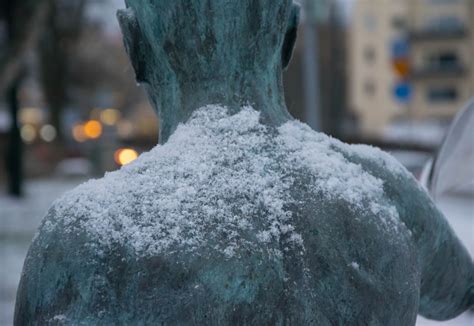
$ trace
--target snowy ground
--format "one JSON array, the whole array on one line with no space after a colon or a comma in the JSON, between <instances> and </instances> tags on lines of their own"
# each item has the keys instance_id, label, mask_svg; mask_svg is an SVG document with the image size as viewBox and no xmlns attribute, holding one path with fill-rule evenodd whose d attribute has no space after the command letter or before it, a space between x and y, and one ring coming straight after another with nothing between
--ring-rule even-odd
<instances>
[{"instance_id":1,"label":"snowy ground","mask_svg":"<svg viewBox=\"0 0 474 326\"><path fill-rule=\"evenodd\" d=\"M17 287L20 277L24 258L28 249L30 242L39 223L53 201L64 192L76 186L81 181L77 180L56 180L46 181L45 180L28 182L26 189L26 198L22 200L13 199L0 195L0 289L0 326L5 326L12 325L15 299Z\"/></svg>"},{"instance_id":2,"label":"snowy ground","mask_svg":"<svg viewBox=\"0 0 474 326\"><path fill-rule=\"evenodd\" d=\"M474 257L474 199L471 197L444 197L438 203L438 205L445 214L449 221L452 227L460 238L461 238L469 251L472 257ZM445 322L433 322L420 317L417 324L419 326L437 326L435 325L444 326L474 326L474 312L467 313L453 320Z\"/></svg>"},{"instance_id":3,"label":"snowy ground","mask_svg":"<svg viewBox=\"0 0 474 326\"><path fill-rule=\"evenodd\" d=\"M40 181L32 181L27 184L27 196L23 201L15 200L0 196L0 292L0 326L7 326L12 324L16 289L18 284L23 263L29 244L37 226L53 200L66 191L79 184L81 180L45 180ZM449 218L452 226L468 247L470 252L474 257L474 198L450 197L441 201L440 206ZM430 321L420 318L417 325L422 326L465 326L474 326L474 313L463 315L452 321L440 323Z\"/></svg>"}]
</instances>

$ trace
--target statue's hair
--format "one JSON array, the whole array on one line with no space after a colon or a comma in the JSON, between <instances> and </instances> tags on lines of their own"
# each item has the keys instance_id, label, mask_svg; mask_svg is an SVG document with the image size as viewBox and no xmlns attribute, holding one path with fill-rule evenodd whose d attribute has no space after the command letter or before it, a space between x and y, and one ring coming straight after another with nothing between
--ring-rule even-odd
<instances>
[{"instance_id":1,"label":"statue's hair","mask_svg":"<svg viewBox=\"0 0 474 326\"><path fill-rule=\"evenodd\" d=\"M252 65L264 66L271 62L281 61L281 51L291 12L294 6L292 0L235 0L231 1L215 0L126 0L127 6L133 10L142 35L150 44L154 52L164 51L174 69L179 69L184 52L187 60L194 60L193 65L199 66L203 69L218 69L218 65L239 64L242 70L242 63L247 63Z\"/></svg>"}]
</instances>

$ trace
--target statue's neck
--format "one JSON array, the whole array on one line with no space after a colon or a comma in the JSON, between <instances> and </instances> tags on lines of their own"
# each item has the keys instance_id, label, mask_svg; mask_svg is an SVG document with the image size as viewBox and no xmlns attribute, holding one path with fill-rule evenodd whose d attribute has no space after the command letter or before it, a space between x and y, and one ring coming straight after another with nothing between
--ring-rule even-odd
<instances>
[{"instance_id":1,"label":"statue's neck","mask_svg":"<svg viewBox=\"0 0 474 326\"><path fill-rule=\"evenodd\" d=\"M253 74L243 74L229 78L180 82L171 82L163 83L158 86L148 85L148 90L151 100L157 111L160 121L160 143L165 143L176 129L180 123L185 123L195 111L207 105L220 105L228 107L231 113L237 113L243 106L250 105L256 110L261 112L262 123L270 125L279 125L291 119L285 104L281 74L272 75L255 73Z\"/></svg>"}]
</instances>

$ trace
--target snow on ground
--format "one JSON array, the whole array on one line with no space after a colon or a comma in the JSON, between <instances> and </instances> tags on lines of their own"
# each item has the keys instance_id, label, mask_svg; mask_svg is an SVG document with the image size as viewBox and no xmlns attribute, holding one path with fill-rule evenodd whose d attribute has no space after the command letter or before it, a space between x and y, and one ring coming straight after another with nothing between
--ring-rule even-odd
<instances>
[{"instance_id":1,"label":"snow on ground","mask_svg":"<svg viewBox=\"0 0 474 326\"><path fill-rule=\"evenodd\" d=\"M34 233L42 218L53 201L60 195L76 186L81 180L40 180L28 182L26 186L26 197L21 200L6 197L0 193L0 308L0 326L5 326L12 325L16 292L25 256Z\"/></svg>"},{"instance_id":2,"label":"snow on ground","mask_svg":"<svg viewBox=\"0 0 474 326\"><path fill-rule=\"evenodd\" d=\"M27 197L23 200L16 200L0 195L0 260L1 264L0 273L0 326L7 326L12 324L16 291L19 280L24 258L35 230L43 216L53 201L66 191L79 184L81 180L40 180L28 182L26 186L27 190ZM467 246L470 252L474 257L474 201L473 197L448 197L442 199L439 205L448 217L451 225ZM416 326L474 326L474 313L467 313L453 320L446 322L437 322L429 321L420 317Z\"/></svg>"},{"instance_id":3,"label":"snow on ground","mask_svg":"<svg viewBox=\"0 0 474 326\"><path fill-rule=\"evenodd\" d=\"M469 251L472 257L474 257L474 196L444 196L438 201L438 205L448 218L450 224Z\"/></svg>"},{"instance_id":4,"label":"snow on ground","mask_svg":"<svg viewBox=\"0 0 474 326\"><path fill-rule=\"evenodd\" d=\"M437 322L428 320L421 317L418 318L417 322L417 326L473 326L474 324L474 314L472 313L466 313L453 320L442 322Z\"/></svg>"},{"instance_id":5,"label":"snow on ground","mask_svg":"<svg viewBox=\"0 0 474 326\"><path fill-rule=\"evenodd\" d=\"M450 224L464 244L473 258L474 256L474 197L450 196L446 196L439 199L438 206L446 216ZM470 312L450 321L444 322L436 322L427 320L421 317L418 320L417 326L455 326L474 325L474 312Z\"/></svg>"},{"instance_id":6,"label":"snow on ground","mask_svg":"<svg viewBox=\"0 0 474 326\"><path fill-rule=\"evenodd\" d=\"M29 234L34 233L41 220L55 199L66 191L72 189L78 184L83 182L83 180L71 179L69 180L39 180L28 182L26 186L26 191L25 198L21 199L17 199L3 196L0 195L0 208L1 234Z\"/></svg>"}]
</instances>

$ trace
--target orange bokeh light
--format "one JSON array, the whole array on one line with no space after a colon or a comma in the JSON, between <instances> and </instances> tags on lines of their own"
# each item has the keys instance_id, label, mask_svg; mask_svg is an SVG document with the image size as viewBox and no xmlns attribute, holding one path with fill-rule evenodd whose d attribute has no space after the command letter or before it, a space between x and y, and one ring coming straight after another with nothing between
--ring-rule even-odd
<instances>
[{"instance_id":1,"label":"orange bokeh light","mask_svg":"<svg viewBox=\"0 0 474 326\"><path fill-rule=\"evenodd\" d=\"M84 133L87 138L92 139L98 139L102 134L102 126L100 122L95 120L91 120L87 122L86 122L84 126Z\"/></svg>"},{"instance_id":2,"label":"orange bokeh light","mask_svg":"<svg viewBox=\"0 0 474 326\"><path fill-rule=\"evenodd\" d=\"M80 124L78 124L73 127L72 132L73 138L78 142L85 142L87 139L87 137L84 130L84 125Z\"/></svg>"},{"instance_id":3,"label":"orange bokeh light","mask_svg":"<svg viewBox=\"0 0 474 326\"><path fill-rule=\"evenodd\" d=\"M128 148L122 148L124 149L119 149L116 151L114 156L116 163L122 166L128 164L132 162L138 158L138 154L135 150Z\"/></svg>"}]
</instances>

